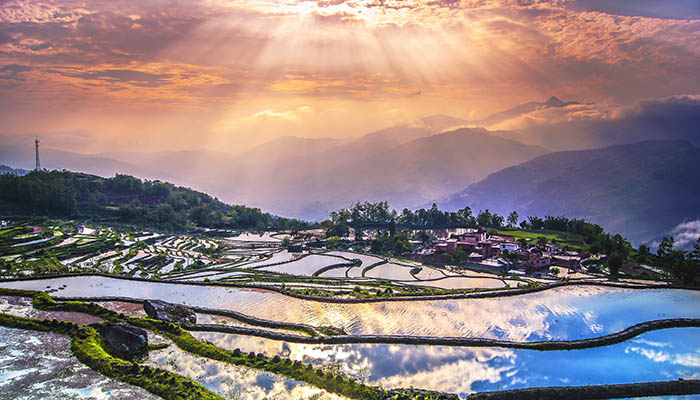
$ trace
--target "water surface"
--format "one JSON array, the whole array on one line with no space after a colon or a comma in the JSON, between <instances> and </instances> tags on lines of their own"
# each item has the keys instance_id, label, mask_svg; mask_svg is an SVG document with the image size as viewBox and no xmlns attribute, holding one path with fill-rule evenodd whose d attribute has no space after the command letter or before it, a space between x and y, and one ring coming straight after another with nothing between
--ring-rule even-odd
<instances>
[{"instance_id":1,"label":"water surface","mask_svg":"<svg viewBox=\"0 0 700 400\"><path fill-rule=\"evenodd\" d=\"M383 344L319 345L294 344L252 337L215 333L194 333L198 338L207 340L225 349L239 348L245 352L261 352L269 356L279 355L317 366L333 365L348 375L371 384L382 384L385 388L413 387L456 393L463 397L473 392L528 388L528 387L631 383L650 381L700 378L700 328L676 328L645 333L627 342L605 347L570 351L550 351L546 352L492 348L462 348L439 346L387 345Z\"/></svg>"},{"instance_id":2,"label":"water surface","mask_svg":"<svg viewBox=\"0 0 700 400\"><path fill-rule=\"evenodd\" d=\"M239 311L257 317L282 321L341 327L351 334L390 334L480 337L520 341L578 339L594 337L615 332L644 321L675 317L700 318L700 292L674 289L628 289L588 286L567 286L530 294L499 298L385 302L350 304L327 303L297 299L266 290L144 282L93 276L81 276L40 280L1 282L0 286L5 287L40 290L56 289L55 296L76 297L94 297L117 296L137 298L154 298L177 303Z\"/></svg>"}]
</instances>

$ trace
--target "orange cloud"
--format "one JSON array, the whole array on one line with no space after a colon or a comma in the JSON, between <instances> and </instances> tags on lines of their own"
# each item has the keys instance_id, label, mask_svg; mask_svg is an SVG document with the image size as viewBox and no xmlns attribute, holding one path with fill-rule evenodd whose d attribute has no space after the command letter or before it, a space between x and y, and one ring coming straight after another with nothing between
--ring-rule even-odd
<instances>
[{"instance_id":1,"label":"orange cloud","mask_svg":"<svg viewBox=\"0 0 700 400\"><path fill-rule=\"evenodd\" d=\"M598 11L583 11L570 1L482 0L392 0L248 1L212 0L184 3L172 0L154 0L147 2L109 1L6 0L0 10L0 116L8 128L19 131L51 129L51 124L37 125L46 115L74 115L64 120L79 121L80 111L117 107L141 124L143 109L177 110L192 119L207 121L202 128L209 135L221 135L222 121L230 121L230 109L240 110L236 118L265 110L292 110L307 104L318 110L333 108L346 110L344 119L353 119L370 104L383 110L396 109L406 116L448 111L458 116L482 116L519 103L556 94L566 98L607 104L631 103L641 98L700 92L700 20L617 15ZM285 134L324 135L330 130L310 123L305 127L294 127ZM159 114L151 114L154 130L181 129ZM254 139L232 128L226 139L237 137L242 145ZM359 130L377 128L379 118L369 117L365 123L353 126ZM93 130L98 137L106 128L80 126L80 130ZM132 131L139 126L124 126L122 131ZM31 114L45 113L44 117L32 119ZM584 118L587 111L581 109L578 117Z\"/></svg>"}]
</instances>

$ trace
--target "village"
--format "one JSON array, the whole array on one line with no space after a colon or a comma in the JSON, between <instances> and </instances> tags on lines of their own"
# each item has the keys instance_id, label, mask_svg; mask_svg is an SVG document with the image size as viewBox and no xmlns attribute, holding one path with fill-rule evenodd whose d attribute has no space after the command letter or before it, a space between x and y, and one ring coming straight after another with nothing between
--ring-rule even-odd
<instances>
[{"instance_id":1,"label":"village","mask_svg":"<svg viewBox=\"0 0 700 400\"><path fill-rule=\"evenodd\" d=\"M594 273L602 272L601 265L606 255L592 254L556 244L548 243L543 239L528 242L525 238L517 239L513 236L490 234L483 228L475 229L469 229L465 228L452 232L437 230L430 233L440 235L438 240L427 246L419 246L411 255L421 259L428 259L438 257L443 253L449 253L458 249L467 253L467 261L465 267L482 270L494 273L552 278L566 277L571 278L590 278L589 272Z\"/></svg>"},{"instance_id":2,"label":"village","mask_svg":"<svg viewBox=\"0 0 700 400\"><path fill-rule=\"evenodd\" d=\"M523 237L480 228L453 228L413 230L409 231L411 250L401 256L429 265L441 265L456 272L468 270L491 273L497 275L524 276L548 279L587 279L607 277L610 273L607 267L607 255L600 253L595 253L565 241L540 237ZM625 276L661 280L669 277L666 272L648 265L625 262L620 269ZM371 252L371 247L352 240L356 233L351 229L348 235L342 239L350 248L365 252ZM380 230L363 230L362 238L365 244L387 233ZM320 240L315 236L306 243L306 247L329 247L328 242ZM300 251L304 246L298 244L290 245L290 251Z\"/></svg>"}]
</instances>

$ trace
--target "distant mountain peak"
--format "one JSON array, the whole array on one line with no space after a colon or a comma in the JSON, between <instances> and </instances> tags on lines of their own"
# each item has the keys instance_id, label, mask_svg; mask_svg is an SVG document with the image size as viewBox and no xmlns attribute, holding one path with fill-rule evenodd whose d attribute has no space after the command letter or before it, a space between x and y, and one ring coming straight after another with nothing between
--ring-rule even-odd
<instances>
[{"instance_id":1,"label":"distant mountain peak","mask_svg":"<svg viewBox=\"0 0 700 400\"><path fill-rule=\"evenodd\" d=\"M564 105L565 103L561 101L558 97L554 96L551 97L543 104L549 107L560 107Z\"/></svg>"},{"instance_id":2,"label":"distant mountain peak","mask_svg":"<svg viewBox=\"0 0 700 400\"><path fill-rule=\"evenodd\" d=\"M420 122L427 128L435 132L438 132L447 129L463 125L469 121L459 118L443 114L436 114L420 118Z\"/></svg>"},{"instance_id":3,"label":"distant mountain peak","mask_svg":"<svg viewBox=\"0 0 700 400\"><path fill-rule=\"evenodd\" d=\"M545 108L556 107L558 108L563 107L575 104L579 104L581 103L575 101L571 101L565 102L561 100L556 96L551 96L547 101L542 104Z\"/></svg>"},{"instance_id":4,"label":"distant mountain peak","mask_svg":"<svg viewBox=\"0 0 700 400\"><path fill-rule=\"evenodd\" d=\"M550 108L560 108L581 103L574 101L563 101L556 96L552 96L545 102L530 101L530 102L521 104L510 109L492 114L487 117L477 121L473 121L475 124L488 127L510 119L516 118L521 116L538 110Z\"/></svg>"}]
</instances>

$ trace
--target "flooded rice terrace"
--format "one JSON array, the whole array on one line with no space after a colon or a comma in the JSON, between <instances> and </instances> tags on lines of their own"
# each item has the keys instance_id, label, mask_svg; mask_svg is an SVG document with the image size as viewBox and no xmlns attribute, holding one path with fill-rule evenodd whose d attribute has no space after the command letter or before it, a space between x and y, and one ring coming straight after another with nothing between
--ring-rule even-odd
<instances>
[{"instance_id":1,"label":"flooded rice terrace","mask_svg":"<svg viewBox=\"0 0 700 400\"><path fill-rule=\"evenodd\" d=\"M596 337L616 332L645 321L677 317L700 318L700 295L697 291L674 289L628 289L585 285L560 287L529 294L498 298L334 303L299 299L268 290L158 282L146 282L97 276L70 277L2 282L0 287L49 291L55 299L72 297L154 299L202 307L237 311L256 317L279 321L340 327L350 334L375 334L491 338L515 341L570 340ZM492 347L456 347L427 345L359 344L327 345L293 343L237 334L193 331L191 335L227 350L283 357L387 389L412 387L456 394L463 398L475 392L550 386L572 386L628 383L670 379L698 379L700 375L700 328L672 328L647 332L621 343L579 350L540 351ZM0 328L0 394L19 393L28 398L154 398L143 390L105 378L80 363L69 353L70 340L64 336ZM165 369L192 379L224 398L252 400L274 398L339 400L343 398L302 382L272 373L228 364L190 354L172 344L150 353L146 365ZM78 313L43 312L32 308L30 299L6 296L0 300L0 311L20 316L61 319L83 324L95 322L94 317ZM131 315L144 315L139 303L101 302L109 307ZM246 326L219 316L198 313L198 323Z\"/></svg>"},{"instance_id":2,"label":"flooded rice terrace","mask_svg":"<svg viewBox=\"0 0 700 400\"><path fill-rule=\"evenodd\" d=\"M486 347L482 348L378 344L316 345L288 343L260 338L218 333L195 333L196 337L226 349L259 352L271 357L277 355L321 367L337 367L345 374L368 383L389 388L416 387L458 394L464 396L474 392L516 389L531 387L626 383L653 381L663 377L697 379L700 374L700 328L676 328L645 333L627 342L604 347L569 351L550 351L522 350Z\"/></svg>"},{"instance_id":3,"label":"flooded rice terrace","mask_svg":"<svg viewBox=\"0 0 700 400\"><path fill-rule=\"evenodd\" d=\"M697 291L668 289L626 289L592 286L566 286L524 295L498 298L433 300L429 301L399 301L345 304L304 300L265 290L166 283L144 282L96 276L71 277L7 282L0 283L1 287L38 290L52 290L53 297L128 297L136 299L156 299L195 306L238 311L256 317L279 321L340 327L350 334L390 334L403 335L477 337L516 341L567 340L590 338L616 332L635 324L651 320L680 317L700 319L700 295Z\"/></svg>"}]
</instances>

